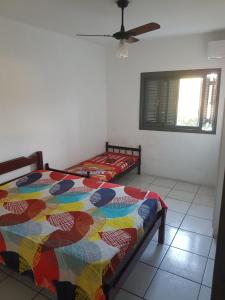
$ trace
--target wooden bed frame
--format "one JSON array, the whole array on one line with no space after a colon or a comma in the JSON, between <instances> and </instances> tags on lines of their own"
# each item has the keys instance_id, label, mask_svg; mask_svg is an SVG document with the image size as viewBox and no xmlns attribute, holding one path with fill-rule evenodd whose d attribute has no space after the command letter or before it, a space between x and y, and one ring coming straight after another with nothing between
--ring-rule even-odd
<instances>
[{"instance_id":1,"label":"wooden bed frame","mask_svg":"<svg viewBox=\"0 0 225 300\"><path fill-rule=\"evenodd\" d=\"M155 233L159 230L158 237L158 242L162 244L164 243L165 229L165 222L167 209L163 208L156 216L155 219L145 225L145 232L142 238L134 249L129 252L124 258L122 262L117 266L116 272L107 277L103 278L103 289L107 300L112 300L122 286L124 282L129 275L132 269L144 251L147 246L149 242L153 237ZM34 170L43 169L43 163L42 152L39 151L28 157L20 157L15 159L0 163L0 175L34 164L36 166ZM69 283L64 284L56 281L57 295L59 300L67 300L74 299L75 296L72 291L74 290L73 285ZM8 181L8 182L12 181L23 176L21 176ZM64 173L68 173L64 171Z\"/></svg>"},{"instance_id":2,"label":"wooden bed frame","mask_svg":"<svg viewBox=\"0 0 225 300\"><path fill-rule=\"evenodd\" d=\"M138 168L138 175L142 174L141 173L141 153L142 149L140 144L137 148L133 147L127 147L123 146L111 145L107 142L106 141L105 147L105 151L108 152L108 151L118 153L129 154L134 155L135 153L138 157L139 158L137 162L124 171L116 175L109 181L107 182L115 182L115 181L131 171L136 168ZM60 172L65 172L69 174L87 178L91 177L89 172L88 170L86 174L79 174L67 171L70 169L76 166L76 165L70 167L64 170L55 169L50 167L49 164L45 164L45 168L48 170Z\"/></svg>"},{"instance_id":3,"label":"wooden bed frame","mask_svg":"<svg viewBox=\"0 0 225 300\"><path fill-rule=\"evenodd\" d=\"M47 170L61 173L65 173L71 175L73 175L81 177L90 178L90 173L91 172L87 171L87 174L82 174L82 175L80 174L69 172L65 170L55 169L56 168L51 168L47 162L45 165L45 170Z\"/></svg>"},{"instance_id":4,"label":"wooden bed frame","mask_svg":"<svg viewBox=\"0 0 225 300\"><path fill-rule=\"evenodd\" d=\"M40 170L44 168L43 161L43 156L41 151L38 151L28 157L23 157L25 156L20 157L0 163L0 175L2 175L28 166L35 165L35 169L33 170ZM0 185L3 184L10 182L23 176L27 174L24 174L24 175L14 178L13 179L3 183L0 182Z\"/></svg>"}]
</instances>

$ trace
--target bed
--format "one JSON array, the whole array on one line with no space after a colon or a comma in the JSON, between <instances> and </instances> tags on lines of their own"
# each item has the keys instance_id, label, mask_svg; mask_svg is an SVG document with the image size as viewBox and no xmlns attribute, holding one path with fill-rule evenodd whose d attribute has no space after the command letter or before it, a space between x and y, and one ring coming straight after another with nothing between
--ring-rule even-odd
<instances>
[{"instance_id":1,"label":"bed","mask_svg":"<svg viewBox=\"0 0 225 300\"><path fill-rule=\"evenodd\" d=\"M113 182L118 179L137 167L139 175L141 171L141 148L140 144L137 148L111 145L106 141L105 152L66 169L67 172L78 175L94 178L104 181L109 182ZM47 168L50 170L54 170L48 165L47 163Z\"/></svg>"},{"instance_id":2,"label":"bed","mask_svg":"<svg viewBox=\"0 0 225 300\"><path fill-rule=\"evenodd\" d=\"M46 288L57 294L59 300L94 300L113 299L119 289L157 230L159 229L159 242L164 243L165 221L167 207L159 195L153 192L147 192L130 187L126 187L89 178L77 176L66 173L44 170L41 151L29 157L22 157L9 161L0 164L0 175L32 164L36 165L35 170L26 175L0 185L0 262L21 273L32 277L36 285Z\"/></svg>"}]
</instances>

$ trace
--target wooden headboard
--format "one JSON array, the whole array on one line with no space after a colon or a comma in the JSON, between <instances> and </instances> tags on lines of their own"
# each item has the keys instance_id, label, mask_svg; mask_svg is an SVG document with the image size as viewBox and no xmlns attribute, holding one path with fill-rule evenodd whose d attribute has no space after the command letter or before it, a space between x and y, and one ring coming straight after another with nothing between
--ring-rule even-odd
<instances>
[{"instance_id":1,"label":"wooden headboard","mask_svg":"<svg viewBox=\"0 0 225 300\"><path fill-rule=\"evenodd\" d=\"M40 151L34 153L28 157L23 157L25 156L20 157L0 163L0 175L2 175L31 165L35 165L35 169L43 169L43 159L42 152Z\"/></svg>"}]
</instances>

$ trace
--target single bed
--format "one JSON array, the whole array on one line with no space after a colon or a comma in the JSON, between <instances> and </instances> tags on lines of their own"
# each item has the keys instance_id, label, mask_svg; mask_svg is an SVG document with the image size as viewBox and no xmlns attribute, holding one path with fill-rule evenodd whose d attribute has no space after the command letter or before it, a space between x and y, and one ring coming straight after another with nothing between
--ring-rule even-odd
<instances>
[{"instance_id":1,"label":"single bed","mask_svg":"<svg viewBox=\"0 0 225 300\"><path fill-rule=\"evenodd\" d=\"M141 171L141 148L140 144L137 148L111 145L106 141L105 152L66 169L64 170L73 174L94 178L107 182L113 182L122 176L126 174L137 167L139 175ZM50 170L54 170L48 166L46 167Z\"/></svg>"},{"instance_id":2,"label":"single bed","mask_svg":"<svg viewBox=\"0 0 225 300\"><path fill-rule=\"evenodd\" d=\"M22 274L31 276L37 285L48 289L57 294L59 300L93 300L113 299L132 268L157 230L159 229L159 242L163 244L165 229L166 205L156 193L104 182L90 178L80 177L66 173L43 170L42 154L38 152L29 158L23 157L0 164L0 175L13 170L36 163L35 171L0 186L0 262L14 269Z\"/></svg>"}]
</instances>

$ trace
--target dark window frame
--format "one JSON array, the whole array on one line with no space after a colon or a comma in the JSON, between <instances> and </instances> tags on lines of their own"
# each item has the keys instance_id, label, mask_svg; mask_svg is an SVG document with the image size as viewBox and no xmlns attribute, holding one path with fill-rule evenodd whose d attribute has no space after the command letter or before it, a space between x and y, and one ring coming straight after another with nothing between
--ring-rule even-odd
<instances>
[{"instance_id":1,"label":"dark window frame","mask_svg":"<svg viewBox=\"0 0 225 300\"><path fill-rule=\"evenodd\" d=\"M209 134L216 134L217 124L218 111L220 91L221 75L221 68L208 68L206 69L180 70L172 71L148 72L141 73L140 86L140 90L139 125L139 130L163 131L176 132L192 133ZM155 79L153 80L166 79L191 78L195 77L199 75L200 77L204 76L203 83L203 94L201 98L199 120L199 126L195 127L191 126L171 126L164 124L156 126L150 122L147 127L144 118L144 108L145 100L144 96L145 86L145 79ZM216 99L214 127L212 131L208 131L202 130L203 115L204 105L204 99L206 83L205 77L208 73L212 73L214 72L218 74L218 87Z\"/></svg>"}]
</instances>

